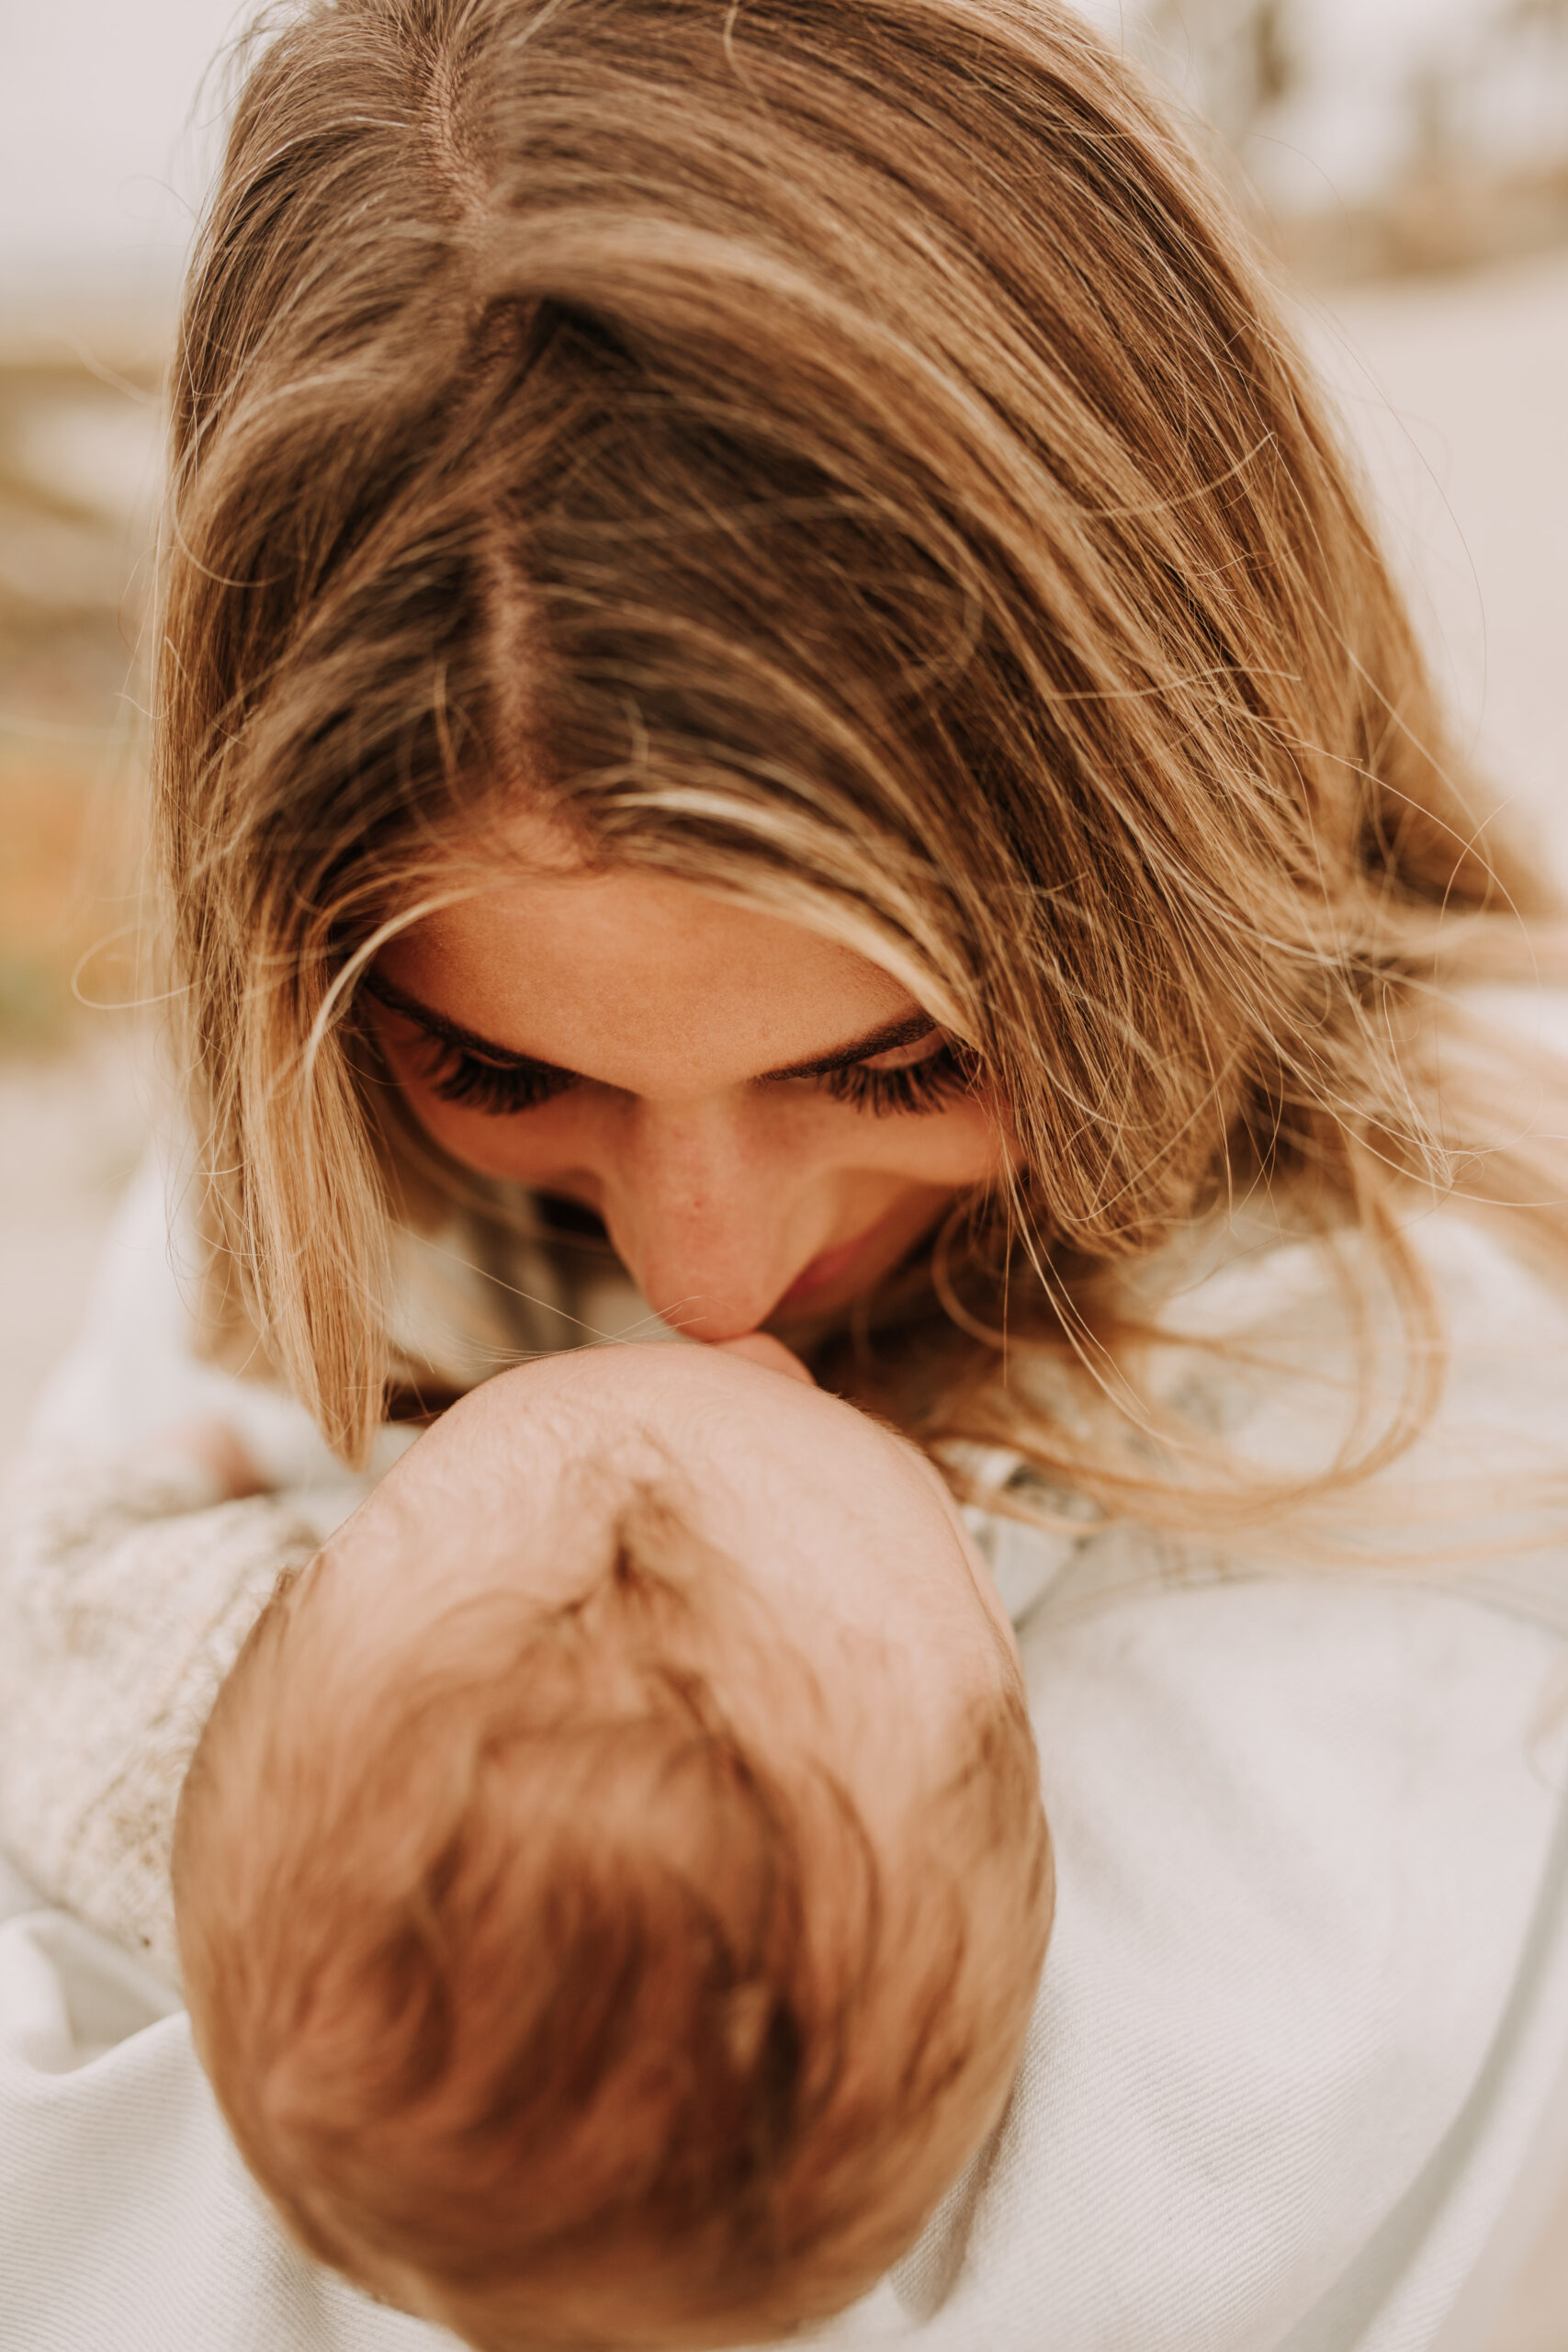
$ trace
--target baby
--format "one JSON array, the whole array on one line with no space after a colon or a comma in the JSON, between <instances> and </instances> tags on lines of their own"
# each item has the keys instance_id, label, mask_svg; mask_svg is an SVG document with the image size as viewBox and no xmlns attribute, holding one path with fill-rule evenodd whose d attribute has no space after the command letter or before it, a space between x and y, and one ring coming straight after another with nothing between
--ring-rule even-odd
<instances>
[{"instance_id":1,"label":"baby","mask_svg":"<svg viewBox=\"0 0 1568 2352\"><path fill-rule=\"evenodd\" d=\"M198 2050L242 2152L297 2237L369 2291L489 2349L728 2345L779 2335L854 2300L901 2254L998 2116L1011 2086L1051 1921L1053 1873L1011 1631L940 1478L903 1441L812 1386L776 1343L756 1341L752 1360L698 1347L622 1347L549 1358L496 1378L455 1407L403 1459L310 1568L278 1591L224 1685L181 1796L174 1866L181 1960Z\"/></svg>"}]
</instances>

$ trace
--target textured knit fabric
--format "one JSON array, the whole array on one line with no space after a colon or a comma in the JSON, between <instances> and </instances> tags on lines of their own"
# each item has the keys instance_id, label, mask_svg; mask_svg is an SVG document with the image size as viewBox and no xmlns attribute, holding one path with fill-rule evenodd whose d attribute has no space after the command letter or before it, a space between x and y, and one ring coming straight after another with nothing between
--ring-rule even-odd
<instances>
[{"instance_id":1,"label":"textured knit fabric","mask_svg":"<svg viewBox=\"0 0 1568 2352\"><path fill-rule=\"evenodd\" d=\"M191 1753L224 1676L282 1572L306 1565L326 1532L302 1498L216 1503L204 1473L177 1458L149 1467L128 1460L92 1464L68 1453L44 1457L10 1495L0 1556L0 1847L24 1858L35 1882L80 1917L147 1958L172 1984L177 1980L168 1864L175 1805Z\"/></svg>"}]
</instances>

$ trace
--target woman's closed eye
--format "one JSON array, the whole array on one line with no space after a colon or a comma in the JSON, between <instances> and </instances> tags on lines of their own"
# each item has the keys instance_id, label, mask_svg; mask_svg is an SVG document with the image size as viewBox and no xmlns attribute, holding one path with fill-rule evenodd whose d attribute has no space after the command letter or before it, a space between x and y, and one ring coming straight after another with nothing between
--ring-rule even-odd
<instances>
[{"instance_id":1,"label":"woman's closed eye","mask_svg":"<svg viewBox=\"0 0 1568 2352\"><path fill-rule=\"evenodd\" d=\"M832 1070L811 1081L835 1099L880 1117L901 1114L920 1115L939 1111L957 1095L973 1091L978 1072L977 1057L937 1030L932 1030L927 1037Z\"/></svg>"},{"instance_id":2,"label":"woman's closed eye","mask_svg":"<svg viewBox=\"0 0 1568 2352\"><path fill-rule=\"evenodd\" d=\"M975 1057L934 1029L925 1037L805 1080L759 1080L761 1085L805 1084L819 1089L836 1101L877 1116L930 1114L974 1086L976 1071ZM425 1080L438 1099L494 1117L512 1117L536 1108L583 1082L575 1073L547 1064L493 1060L454 1042L427 1033L423 1039Z\"/></svg>"},{"instance_id":3,"label":"woman's closed eye","mask_svg":"<svg viewBox=\"0 0 1568 2352\"><path fill-rule=\"evenodd\" d=\"M427 1057L423 1072L434 1095L441 1100L495 1117L513 1116L538 1107L581 1082L575 1073L546 1064L494 1061L445 1038L427 1034L423 1042Z\"/></svg>"}]
</instances>

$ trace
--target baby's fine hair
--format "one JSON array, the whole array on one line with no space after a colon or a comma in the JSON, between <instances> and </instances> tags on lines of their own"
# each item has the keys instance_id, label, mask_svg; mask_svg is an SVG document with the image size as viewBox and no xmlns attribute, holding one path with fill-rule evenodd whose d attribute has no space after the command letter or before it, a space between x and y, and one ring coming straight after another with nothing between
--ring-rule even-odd
<instances>
[{"instance_id":1,"label":"baby's fine hair","mask_svg":"<svg viewBox=\"0 0 1568 2352\"><path fill-rule=\"evenodd\" d=\"M243 2154L301 2244L372 2290L438 2319L486 2352L626 2341L687 2346L761 2340L842 2307L897 2258L1007 2097L1049 1928L1053 1883L1032 1734L1010 1663L971 1710L939 1789L908 1792L910 1816L891 1844L874 1839L816 1734L823 1719L810 1668L734 1568L646 1496L615 1516L604 1570L570 1605L543 1608L506 1595L455 1606L386 1665L322 1652L307 1578L279 1589L222 1690L181 1797L175 1868L182 1967L201 2054Z\"/></svg>"}]
</instances>

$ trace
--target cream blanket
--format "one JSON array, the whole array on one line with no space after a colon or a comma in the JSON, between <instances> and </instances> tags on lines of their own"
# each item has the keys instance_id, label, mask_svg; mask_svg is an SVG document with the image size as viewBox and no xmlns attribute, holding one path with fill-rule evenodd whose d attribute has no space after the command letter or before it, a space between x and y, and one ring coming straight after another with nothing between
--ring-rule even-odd
<instances>
[{"instance_id":1,"label":"cream blanket","mask_svg":"<svg viewBox=\"0 0 1568 2352\"><path fill-rule=\"evenodd\" d=\"M837 2352L1466 2352L1487 2301L1487 2265L1551 2120L1568 2052L1567 1564L1548 1546L1501 1568L1482 1529L1455 1526L1454 1558L1438 1572L1265 1576L1190 1560L1179 1577L1148 1541L1110 1529L1051 1547L1001 1537L996 1564L1016 1606L1060 1874L1059 1913L1025 2064L1002 2128L906 2263L819 2339ZM53 1899L46 1908L8 1875L0 1926L0 2347L19 2352L405 2352L446 2339L368 2302L293 2254L243 2177L200 2077L175 1993L131 1941L167 1962L163 1855L184 1755L220 1675L280 1561L304 1548L354 1500L288 1403L194 1365L167 1264L159 1183L128 1204L93 1329L46 1413L0 1557L0 1839ZM1517 1476L1565 1452L1568 1318L1485 1238L1455 1221L1434 1220L1420 1247L1450 1307L1459 1360L1442 1421L1407 1475L1432 1484L1478 1462ZM167 1419L226 1409L288 1490L281 1498L220 1509L147 1447ZM1274 1330L1317 1309L1303 1253L1278 1252L1266 1268L1220 1272L1188 1302L1196 1323L1258 1310ZM1213 1380L1211 1411L1273 1452L1301 1442L1286 1389ZM103 1444L68 1467L61 1446L87 1428Z\"/></svg>"}]
</instances>

